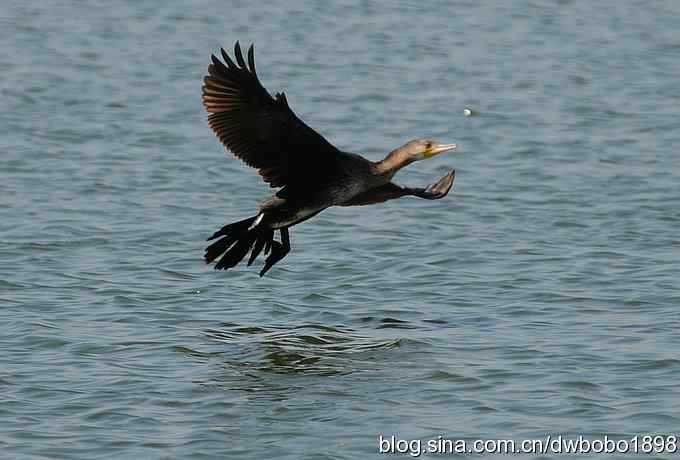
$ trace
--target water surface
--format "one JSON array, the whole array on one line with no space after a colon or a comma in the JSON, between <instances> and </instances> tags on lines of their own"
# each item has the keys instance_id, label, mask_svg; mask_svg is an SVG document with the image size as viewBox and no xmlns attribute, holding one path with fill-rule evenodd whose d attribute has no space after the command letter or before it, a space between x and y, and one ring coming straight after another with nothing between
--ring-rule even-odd
<instances>
[{"instance_id":1,"label":"water surface","mask_svg":"<svg viewBox=\"0 0 680 460\"><path fill-rule=\"evenodd\" d=\"M598 436L680 432L680 313L680 207L680 92L680 4L673 2L570 1L337 3L153 2L5 2L0 9L0 101L0 390L0 450L12 459L178 458L377 459L378 434L414 438L531 438L553 434ZM397 176L399 183L422 187L455 166L457 181L448 198L433 202L408 198L372 208L330 209L292 231L293 252L261 280L253 267L218 273L202 263L204 239L224 223L247 217L269 191L254 172L226 154L206 125L199 89L211 53L238 40L255 43L259 74L271 92L285 90L293 110L336 145L376 160L411 137L429 136L460 144L459 152L412 165ZM463 117L465 106L479 111L479 117Z\"/></svg>"}]
</instances>

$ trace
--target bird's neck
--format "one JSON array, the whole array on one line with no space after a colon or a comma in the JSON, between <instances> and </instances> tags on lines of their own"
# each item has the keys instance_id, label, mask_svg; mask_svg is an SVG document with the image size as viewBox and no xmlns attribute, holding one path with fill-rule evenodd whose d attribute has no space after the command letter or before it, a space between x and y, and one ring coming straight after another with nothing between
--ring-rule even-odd
<instances>
[{"instance_id":1,"label":"bird's neck","mask_svg":"<svg viewBox=\"0 0 680 460\"><path fill-rule=\"evenodd\" d=\"M390 178L400 169L414 161L401 149L396 149L388 154L383 160L375 164L375 170L377 174L386 176Z\"/></svg>"}]
</instances>

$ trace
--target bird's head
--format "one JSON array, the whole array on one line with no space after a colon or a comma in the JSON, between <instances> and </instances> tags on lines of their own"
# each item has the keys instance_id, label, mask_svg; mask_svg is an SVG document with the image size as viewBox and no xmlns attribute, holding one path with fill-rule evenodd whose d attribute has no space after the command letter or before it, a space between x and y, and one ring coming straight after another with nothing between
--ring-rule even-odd
<instances>
[{"instance_id":1,"label":"bird's head","mask_svg":"<svg viewBox=\"0 0 680 460\"><path fill-rule=\"evenodd\" d=\"M409 164L419 160L430 158L440 153L456 150L457 144L445 144L432 139L423 138L410 141L389 153L383 160L376 165L377 171L381 174L385 174L391 177L400 169Z\"/></svg>"},{"instance_id":2,"label":"bird's head","mask_svg":"<svg viewBox=\"0 0 680 460\"><path fill-rule=\"evenodd\" d=\"M422 138L409 141L398 149L403 151L403 155L411 162L430 158L440 153L456 150L457 146L456 144L445 144L429 138Z\"/></svg>"}]
</instances>

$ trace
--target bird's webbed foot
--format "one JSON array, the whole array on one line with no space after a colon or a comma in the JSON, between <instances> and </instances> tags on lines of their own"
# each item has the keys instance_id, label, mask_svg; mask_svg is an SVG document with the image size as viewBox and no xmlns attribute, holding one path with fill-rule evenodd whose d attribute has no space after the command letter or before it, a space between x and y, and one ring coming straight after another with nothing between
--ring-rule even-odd
<instances>
[{"instance_id":1,"label":"bird's webbed foot","mask_svg":"<svg viewBox=\"0 0 680 460\"><path fill-rule=\"evenodd\" d=\"M451 171L434 183L423 189L411 189L412 194L421 198L433 200L436 199L440 199L446 196L449 192L453 184L455 176L455 170L451 170Z\"/></svg>"},{"instance_id":2,"label":"bird's webbed foot","mask_svg":"<svg viewBox=\"0 0 680 460\"><path fill-rule=\"evenodd\" d=\"M280 230L282 243L271 240L271 248L265 248L265 254L270 250L271 252L265 261L265 265L259 275L261 277L274 265L285 257L289 253L291 248L289 234L287 227Z\"/></svg>"}]
</instances>

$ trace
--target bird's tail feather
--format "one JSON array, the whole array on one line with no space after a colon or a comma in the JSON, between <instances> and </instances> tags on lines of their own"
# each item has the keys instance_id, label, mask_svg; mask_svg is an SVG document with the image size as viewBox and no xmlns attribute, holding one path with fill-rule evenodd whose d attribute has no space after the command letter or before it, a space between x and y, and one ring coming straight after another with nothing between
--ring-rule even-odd
<instances>
[{"instance_id":1,"label":"bird's tail feather","mask_svg":"<svg viewBox=\"0 0 680 460\"><path fill-rule=\"evenodd\" d=\"M226 225L216 232L210 237L206 240L208 241L212 240L220 236L224 236L241 232L248 229L251 225L256 220L258 216L253 217L249 218L236 222Z\"/></svg>"},{"instance_id":2,"label":"bird's tail feather","mask_svg":"<svg viewBox=\"0 0 680 460\"><path fill-rule=\"evenodd\" d=\"M253 250L247 264L250 266L264 247L266 255L267 249L271 246L274 235L273 229L259 228L257 225L251 228L258 216L254 216L225 226L213 234L208 240L210 240L221 237L206 248L205 252L205 256L206 263L211 263L223 254L224 254L216 264L214 269L228 269L233 267L239 263L247 254L252 247Z\"/></svg>"},{"instance_id":3,"label":"bird's tail feather","mask_svg":"<svg viewBox=\"0 0 680 460\"><path fill-rule=\"evenodd\" d=\"M250 266L260 253L264 247L266 255L269 251L274 237L274 230L267 230L258 234L257 238L249 259L247 265Z\"/></svg>"}]
</instances>

